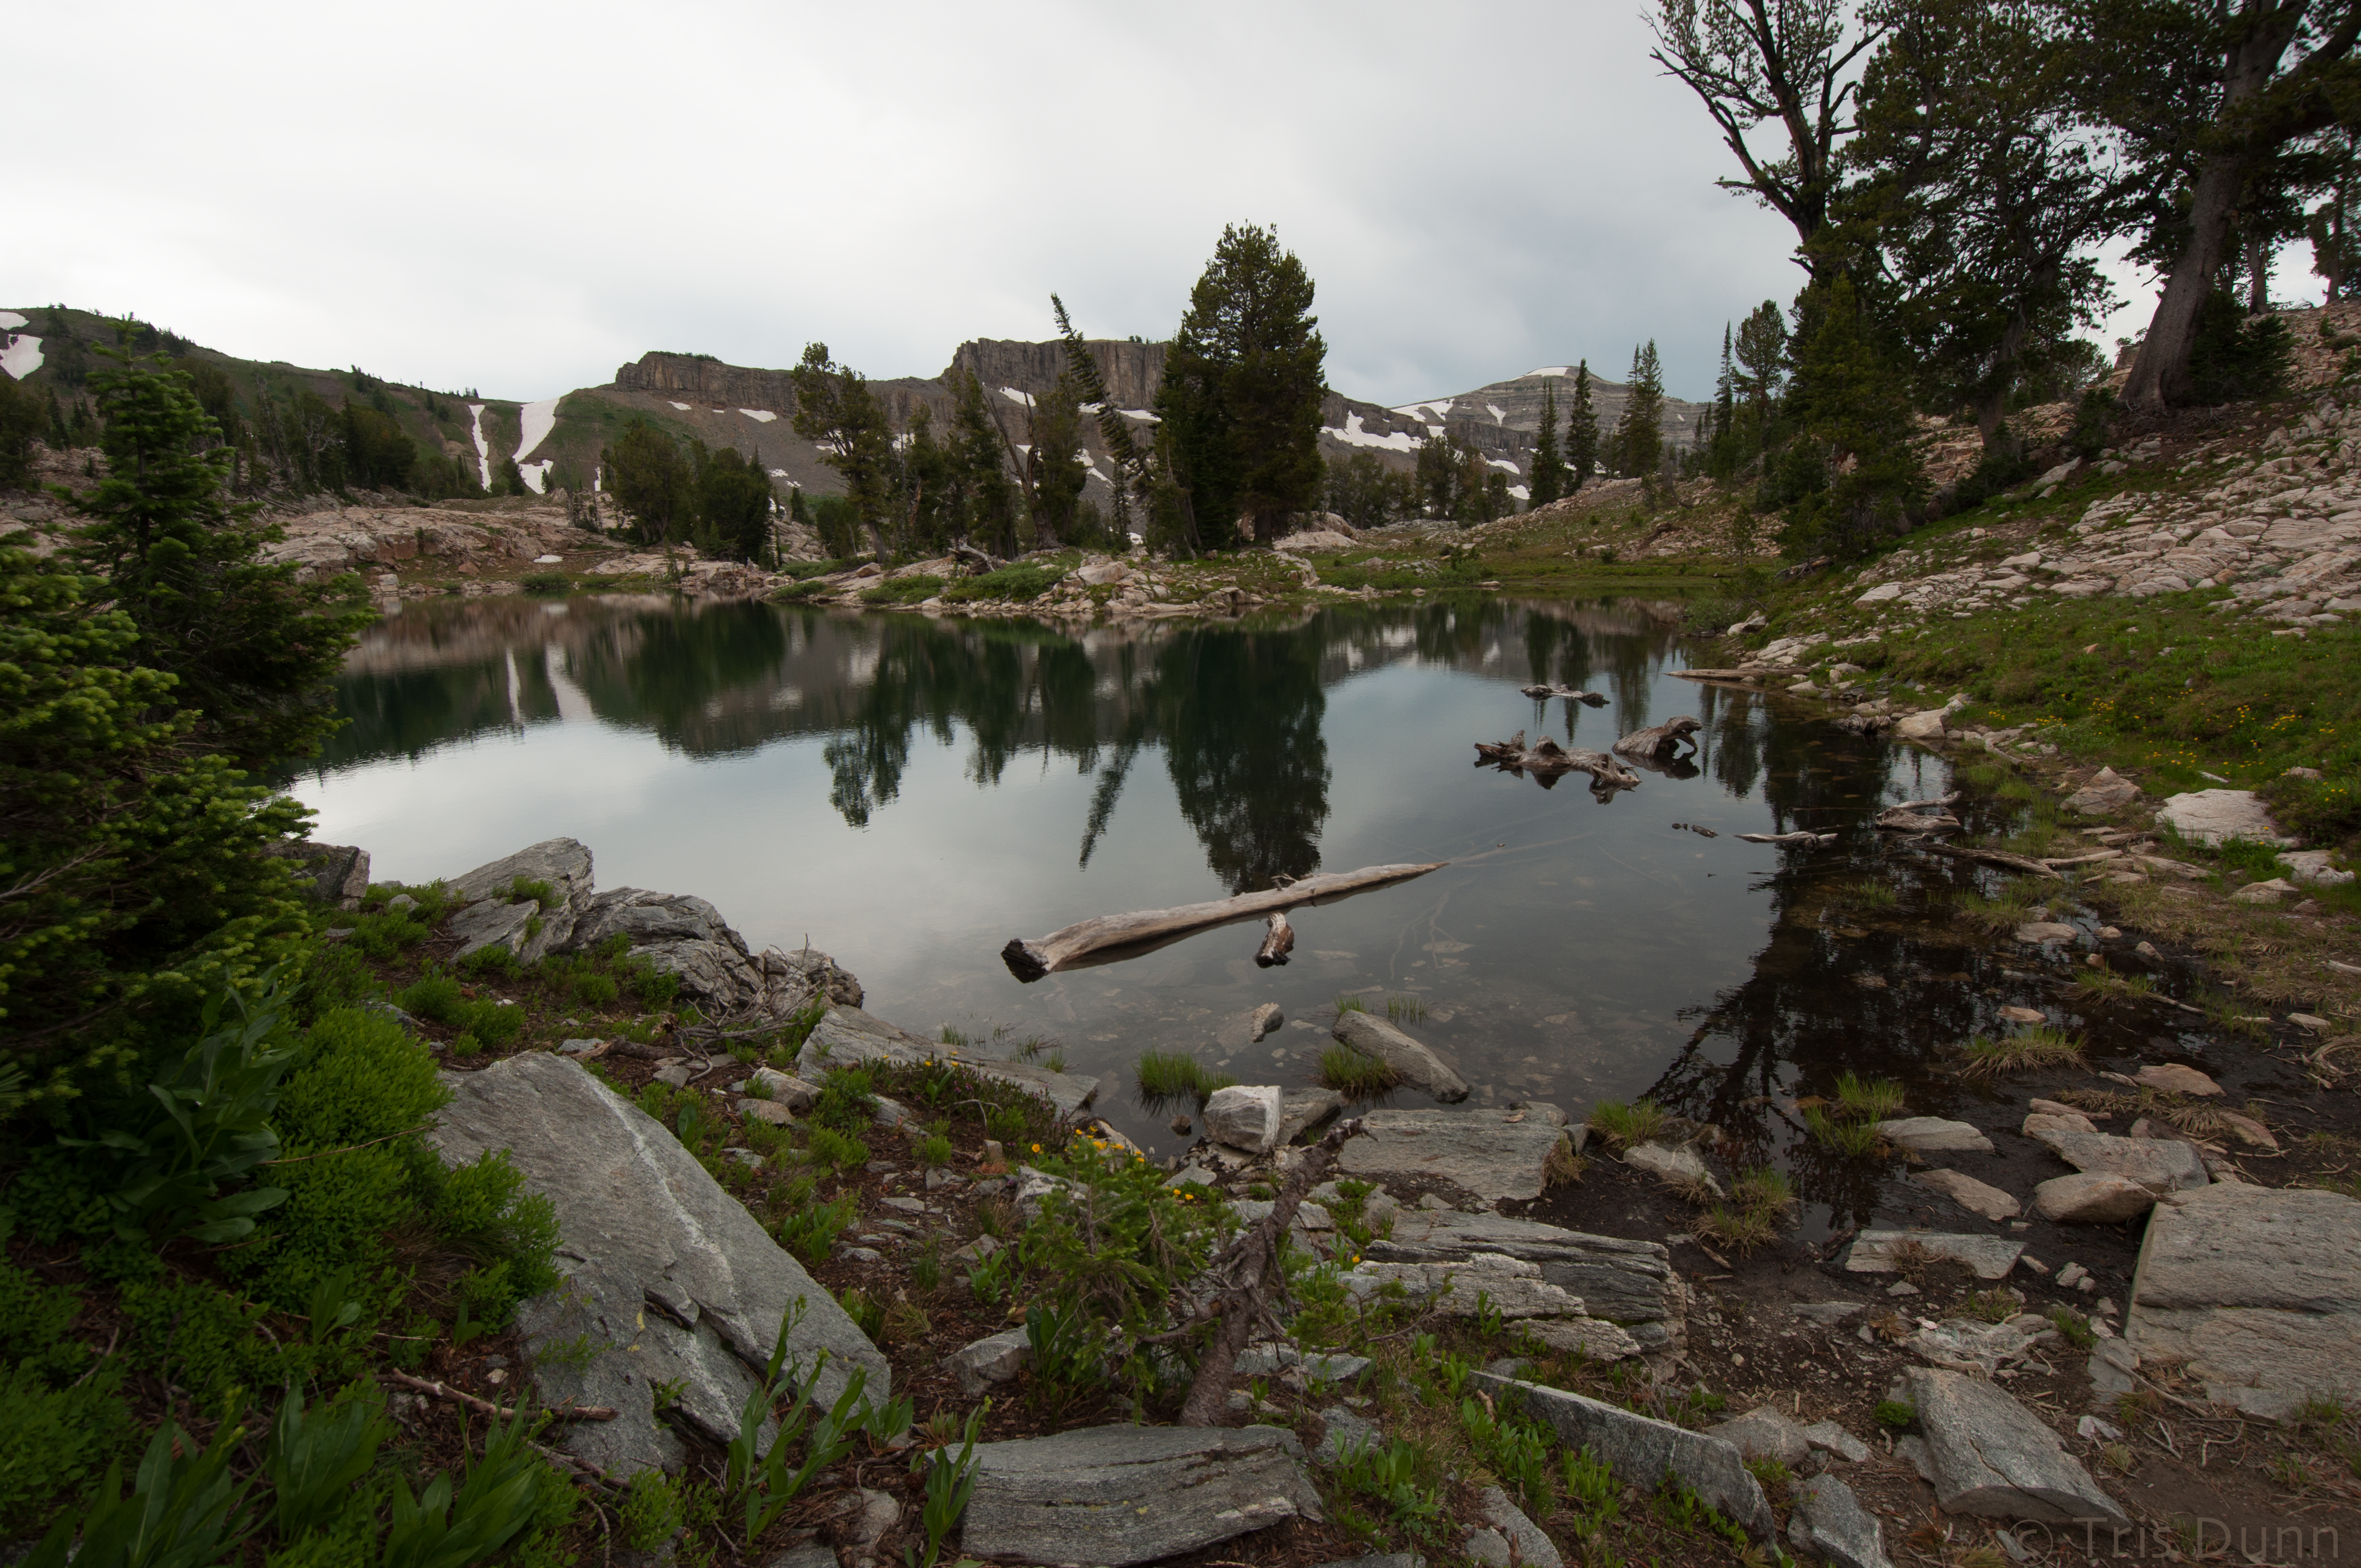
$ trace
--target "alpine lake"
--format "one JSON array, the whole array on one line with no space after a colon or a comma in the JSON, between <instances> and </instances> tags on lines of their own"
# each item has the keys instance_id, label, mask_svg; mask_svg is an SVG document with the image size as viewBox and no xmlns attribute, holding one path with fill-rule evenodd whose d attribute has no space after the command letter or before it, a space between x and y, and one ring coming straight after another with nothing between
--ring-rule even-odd
<instances>
[{"instance_id":1,"label":"alpine lake","mask_svg":"<svg viewBox=\"0 0 2361 1568\"><path fill-rule=\"evenodd\" d=\"M1098 1111L1156 1154L1187 1145L1134 1097L1132 1065L1144 1050L1183 1050L1244 1083L1312 1083L1340 997L1395 1016L1475 1085L1468 1105L1553 1102L1578 1122L1598 1101L1647 1096L1789 1168L1813 1232L1872 1208L1876 1177L1804 1139L1797 1098L1831 1092L1840 1072L1903 1080L1912 1114L1949 1115L1982 1088L1945 1067L1946 1055L2028 1000L2107 1053L2140 1049L2156 1022L2060 1010L2063 965L1959 917L1956 899L2002 874L1915 850L1871 823L1882 806L1953 788L1946 761L1905 745L1852 735L1784 696L1686 680L1675 605L1658 599L1533 600L1471 594L1235 622L1161 621L1088 630L643 596L406 603L367 633L339 685L346 724L292 791L317 813L315 838L368 849L376 880L426 883L559 835L591 846L598 885L694 894L712 902L752 946L825 950L862 981L869 1011L921 1035L941 1030L1102 1078ZM1216 927L1139 955L1020 983L1000 949L1090 916L1212 900L1323 869L1448 861L1427 876L1293 911L1293 960L1258 969L1259 920ZM1473 744L1526 731L1591 749L1681 713L1702 720L1693 752L1620 791L1475 766ZM1972 841L1991 842L2020 823L2023 801L1970 792L1955 806ZM1739 833L1834 832L1822 849L1747 844ZM1526 697L1520 687L1551 682L1599 694L1604 705ZM1286 1025L1249 1044L1242 1020L1265 1002L1283 1009ZM2050 916L2095 927L2062 890Z\"/></svg>"}]
</instances>

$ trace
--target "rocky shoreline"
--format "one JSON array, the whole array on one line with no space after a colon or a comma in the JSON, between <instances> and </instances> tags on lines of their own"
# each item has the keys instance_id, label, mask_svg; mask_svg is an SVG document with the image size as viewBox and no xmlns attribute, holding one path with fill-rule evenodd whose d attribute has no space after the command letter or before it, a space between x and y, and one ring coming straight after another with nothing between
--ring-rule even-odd
<instances>
[{"instance_id":1,"label":"rocky shoreline","mask_svg":"<svg viewBox=\"0 0 2361 1568\"><path fill-rule=\"evenodd\" d=\"M2124 1468L2126 1408L2169 1421L2240 1422L2241 1448L2291 1453L2321 1400L2361 1404L2361 1202L2342 1192L2267 1187L2248 1170L2279 1138L2233 1113L2202 1138L2158 1113L2102 1132L2112 1113L2002 1094L1971 1122L1898 1117L1877 1130L1911 1167L1903 1223L1728 1261L1681 1230L1742 1156L1719 1128L1676 1123L1620 1146L1547 1104L1361 1108L1336 1171L1296 1211L1290 1241L1353 1303L1388 1303L1447 1334L1496 1346L1468 1387L1530 1416L1643 1490L1669 1473L1750 1538L1852 1564L1923 1560L1921 1521L2044 1554L2084 1520L2160 1534L2211 1502L2217 1519L2268 1512L2254 1456L2234 1475L2158 1476L2144 1456ZM789 1069L747 1066L682 1030L646 1042L587 1034L490 1060L445 1055L456 1098L433 1137L448 1158L501 1147L557 1211L567 1287L524 1308L518 1346L544 1400L615 1408L615 1420L570 1425L564 1450L587 1474L676 1468L730 1436L783 1312L804 1301L792 1345L919 1400L1012 1403L1033 1376L1027 1330L939 1303L932 1332L878 1341L839 1303L907 1299L922 1258L990 1259L1061 1190L1061 1178L968 1135L950 1165L911 1165L893 1146L923 1130L911 1107L880 1099L875 1122L886 1151L847 1186L860 1211L824 1262L799 1264L709 1167L760 1166L743 1129L796 1124L840 1070L956 1062L978 1080L1034 1097L1055 1125L1122 1151L1122 1135L1094 1114L1099 1081L906 1032L862 1011L860 982L818 952L756 952L701 898L595 887L588 850L559 839L476 869L446 885L469 898L437 936L451 959L502 947L520 962L620 947L665 974L719 1032L810 1022ZM1301 1565L1350 1555L1327 1508L1354 1447L1383 1442L1389 1422L1368 1396L1396 1350L1327 1349L1287 1333L1241 1356L1227 1426L1193 1430L1097 1420L986 1429L963 1551L1005 1561L1142 1563L1203 1552ZM1164 1179L1255 1223L1347 1104L1331 1091L1246 1084L1209 1097L1197 1146L1165 1163ZM1536 1519L1474 1477L1451 1543L1481 1562L1565 1562L1585 1550L1562 1517ZM916 1495L895 1484L854 1481L845 1511L815 1524L848 1568L883 1561L913 1527ZM1337 1043L1391 1064L1438 1102L1467 1091L1450 1063L1391 1024L1342 1013ZM692 1095L723 1131L720 1161L701 1160L631 1096L651 1083ZM2213 1078L2161 1063L2162 1077L2125 1081L2174 1108L2222 1099ZM2312 1516L2358 1519L2332 1475L2304 1496ZM324 894L366 885L365 859L326 857ZM2104 1081L2079 1069L2029 1083L2045 1094ZM2249 1091L2284 1065L2259 1049L2242 1064ZM1125 1499L1122 1509L1065 1508L1083 1496ZM1229 1503L1198 1507L1209 1474Z\"/></svg>"}]
</instances>

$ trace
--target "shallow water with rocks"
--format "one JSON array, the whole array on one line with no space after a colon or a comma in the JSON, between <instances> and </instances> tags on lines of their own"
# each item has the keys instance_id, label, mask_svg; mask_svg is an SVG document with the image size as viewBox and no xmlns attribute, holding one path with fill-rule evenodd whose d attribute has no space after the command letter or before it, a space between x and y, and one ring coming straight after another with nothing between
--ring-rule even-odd
<instances>
[{"instance_id":1,"label":"shallow water with rocks","mask_svg":"<svg viewBox=\"0 0 2361 1568\"><path fill-rule=\"evenodd\" d=\"M1151 1150L1186 1143L1128 1093L1131 1063L1146 1049L1183 1050L1248 1084L1310 1082L1341 996L1393 1017L1468 1080L1468 1107L1550 1101L1578 1121L1596 1100L1642 1095L1791 1166L1816 1232L1869 1214L1876 1176L1802 1142L1795 1103L1848 1071L1904 1080L1913 1114L1945 1115L1979 1090L1929 1067L2018 1005L2127 1048L2196 1049L2167 1019L2080 1006L2062 979L2096 924L2062 895L2049 914L2077 935L2044 948L1998 938L1960 919L1949 898L1994 874L1916 852L1871 825L1881 807L1949 790L1949 763L1916 748L1847 732L1784 697L1685 680L1673 607L1658 601L1523 601L1476 595L1414 605L1351 607L1279 620L1085 631L631 596L407 606L373 629L351 658L338 694L349 723L293 789L319 813L315 837L368 848L379 881L447 877L538 839L568 835L593 847L598 883L704 896L757 947L819 948L862 980L870 1011L921 1034L945 1027L1104 1080L1100 1111ZM1448 860L1429 876L1296 912L1292 961L1258 969L1259 922L1207 930L1144 955L1020 983L999 949L1091 916L1213 899L1317 870ZM1691 750L1621 791L1476 766L1472 743L1527 734L1591 750L1682 713L1702 720ZM1954 806L1971 838L2006 831L2011 805L1970 797ZM1738 833L1833 832L1825 848L1749 845ZM1598 693L1603 705L1521 695L1535 683ZM1288 1023L1254 1042L1248 1015L1276 1003Z\"/></svg>"}]
</instances>

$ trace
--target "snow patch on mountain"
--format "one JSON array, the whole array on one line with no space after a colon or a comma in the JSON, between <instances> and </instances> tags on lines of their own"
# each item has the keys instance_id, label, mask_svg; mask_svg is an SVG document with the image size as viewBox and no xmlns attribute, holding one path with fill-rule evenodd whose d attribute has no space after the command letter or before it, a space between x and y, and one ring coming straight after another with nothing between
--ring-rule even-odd
<instances>
[{"instance_id":1,"label":"snow patch on mountain","mask_svg":"<svg viewBox=\"0 0 2361 1568\"><path fill-rule=\"evenodd\" d=\"M9 311L0 311L0 331L12 330L27 324L27 318L16 313Z\"/></svg>"},{"instance_id":2,"label":"snow patch on mountain","mask_svg":"<svg viewBox=\"0 0 2361 1568\"><path fill-rule=\"evenodd\" d=\"M0 370L4 370L14 378L21 380L39 368L43 362L40 347L41 339L38 335L10 334L0 350ZM24 317L14 317L14 324L23 324Z\"/></svg>"},{"instance_id":3,"label":"snow patch on mountain","mask_svg":"<svg viewBox=\"0 0 2361 1568\"><path fill-rule=\"evenodd\" d=\"M1432 422L1439 422L1447 418L1456 399L1447 398L1397 407L1390 411L1407 416L1422 418Z\"/></svg>"},{"instance_id":4,"label":"snow patch on mountain","mask_svg":"<svg viewBox=\"0 0 2361 1568\"><path fill-rule=\"evenodd\" d=\"M478 454L479 468L479 483L488 490L490 483L489 443L482 427L482 414L486 405L478 402L467 405L471 413L473 443Z\"/></svg>"},{"instance_id":5,"label":"snow patch on mountain","mask_svg":"<svg viewBox=\"0 0 2361 1568\"><path fill-rule=\"evenodd\" d=\"M521 463L547 438L555 425L559 397L524 404L520 411L522 437L514 455Z\"/></svg>"},{"instance_id":6,"label":"snow patch on mountain","mask_svg":"<svg viewBox=\"0 0 2361 1568\"><path fill-rule=\"evenodd\" d=\"M1348 411L1345 427L1323 427L1323 433L1347 444L1412 454L1417 451L1419 444L1407 432L1397 432L1381 434L1366 430L1363 415Z\"/></svg>"},{"instance_id":7,"label":"snow patch on mountain","mask_svg":"<svg viewBox=\"0 0 2361 1568\"><path fill-rule=\"evenodd\" d=\"M740 413L761 423L766 423L775 421L778 416L774 411L767 410L747 409L739 409Z\"/></svg>"}]
</instances>

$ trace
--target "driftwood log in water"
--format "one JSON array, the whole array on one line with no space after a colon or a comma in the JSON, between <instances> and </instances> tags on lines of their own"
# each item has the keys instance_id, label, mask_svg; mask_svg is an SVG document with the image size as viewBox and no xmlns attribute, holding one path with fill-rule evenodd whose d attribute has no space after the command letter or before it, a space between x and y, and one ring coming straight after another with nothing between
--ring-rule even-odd
<instances>
[{"instance_id":1,"label":"driftwood log in water","mask_svg":"<svg viewBox=\"0 0 2361 1568\"><path fill-rule=\"evenodd\" d=\"M1279 888L1183 906L1093 917L1062 928L1038 939L1011 938L1001 953L1015 977L1027 982L1076 966L1096 952L1165 941L1204 928L1422 876L1450 862L1376 865L1349 872L1314 874Z\"/></svg>"},{"instance_id":2,"label":"driftwood log in water","mask_svg":"<svg viewBox=\"0 0 2361 1568\"><path fill-rule=\"evenodd\" d=\"M1294 933L1284 910L1274 910L1266 918L1267 933L1255 956L1255 960L1259 967L1267 968L1288 963L1294 942Z\"/></svg>"},{"instance_id":3,"label":"driftwood log in water","mask_svg":"<svg viewBox=\"0 0 2361 1568\"><path fill-rule=\"evenodd\" d=\"M1947 810L1926 815L1897 806L1882 810L1874 820L1878 828L1910 833L1925 833L1960 830L1963 824Z\"/></svg>"},{"instance_id":4,"label":"driftwood log in water","mask_svg":"<svg viewBox=\"0 0 2361 1568\"><path fill-rule=\"evenodd\" d=\"M1617 754L1635 758L1653 758L1674 751L1691 735L1703 728L1701 721L1692 716L1675 716L1661 724L1636 731L1614 742L1612 748Z\"/></svg>"},{"instance_id":5,"label":"driftwood log in water","mask_svg":"<svg viewBox=\"0 0 2361 1568\"><path fill-rule=\"evenodd\" d=\"M1475 743L1479 765L1488 762L1505 771L1533 773L1545 778L1577 771L1588 773L1600 784L1623 788L1636 787L1640 782L1638 775L1608 754L1592 750L1562 748L1554 739L1545 736L1531 747L1522 747L1522 730L1509 743Z\"/></svg>"},{"instance_id":6,"label":"driftwood log in water","mask_svg":"<svg viewBox=\"0 0 2361 1568\"><path fill-rule=\"evenodd\" d=\"M1521 688L1521 694L1537 701L1556 697L1583 702L1586 706L1598 707L1603 706L1609 700L1602 694L1563 685L1534 685Z\"/></svg>"},{"instance_id":7,"label":"driftwood log in water","mask_svg":"<svg viewBox=\"0 0 2361 1568\"><path fill-rule=\"evenodd\" d=\"M1834 833L1820 834L1808 831L1795 831L1781 834L1742 834L1735 835L1740 840L1752 843L1799 847L1829 845L1837 842L1839 835Z\"/></svg>"},{"instance_id":8,"label":"driftwood log in water","mask_svg":"<svg viewBox=\"0 0 2361 1568\"><path fill-rule=\"evenodd\" d=\"M1669 672L1676 677L1694 680L1751 683L1775 677L1799 677L1809 673L1806 669L1797 666L1750 666L1740 668L1718 668L1690 669Z\"/></svg>"},{"instance_id":9,"label":"driftwood log in water","mask_svg":"<svg viewBox=\"0 0 2361 1568\"><path fill-rule=\"evenodd\" d=\"M1948 845L1930 839L1917 840L1917 847L1945 857L1970 861L2063 882L2062 874L2039 860L2006 851Z\"/></svg>"}]
</instances>

